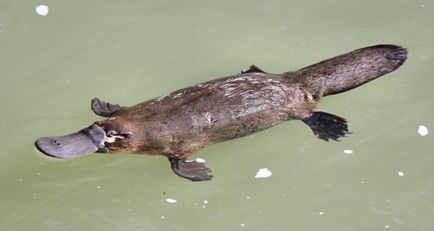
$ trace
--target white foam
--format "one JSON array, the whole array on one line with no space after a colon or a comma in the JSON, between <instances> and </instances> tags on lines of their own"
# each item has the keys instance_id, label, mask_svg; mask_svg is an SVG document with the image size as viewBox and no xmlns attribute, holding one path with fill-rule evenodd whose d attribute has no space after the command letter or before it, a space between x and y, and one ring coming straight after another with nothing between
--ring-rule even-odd
<instances>
[{"instance_id":1,"label":"white foam","mask_svg":"<svg viewBox=\"0 0 434 231\"><path fill-rule=\"evenodd\" d=\"M404 176L406 174L404 172L400 171L398 171L398 175L400 176Z\"/></svg>"},{"instance_id":2,"label":"white foam","mask_svg":"<svg viewBox=\"0 0 434 231\"><path fill-rule=\"evenodd\" d=\"M418 128L417 132L420 134L418 135L425 136L428 134L428 128L423 125L420 125Z\"/></svg>"},{"instance_id":3,"label":"white foam","mask_svg":"<svg viewBox=\"0 0 434 231\"><path fill-rule=\"evenodd\" d=\"M353 154L354 151L349 149L347 149L343 151L345 154Z\"/></svg>"},{"instance_id":4,"label":"white foam","mask_svg":"<svg viewBox=\"0 0 434 231\"><path fill-rule=\"evenodd\" d=\"M272 172L267 169L269 168L261 168L261 170L260 168L255 176L255 178L267 178L271 176L272 174Z\"/></svg>"},{"instance_id":5,"label":"white foam","mask_svg":"<svg viewBox=\"0 0 434 231\"><path fill-rule=\"evenodd\" d=\"M44 5L38 5L35 9L35 10L38 15L45 16L48 14L49 10L48 6Z\"/></svg>"},{"instance_id":6,"label":"white foam","mask_svg":"<svg viewBox=\"0 0 434 231\"><path fill-rule=\"evenodd\" d=\"M166 202L171 203L175 203L178 201L176 199L170 198L166 198Z\"/></svg>"}]
</instances>

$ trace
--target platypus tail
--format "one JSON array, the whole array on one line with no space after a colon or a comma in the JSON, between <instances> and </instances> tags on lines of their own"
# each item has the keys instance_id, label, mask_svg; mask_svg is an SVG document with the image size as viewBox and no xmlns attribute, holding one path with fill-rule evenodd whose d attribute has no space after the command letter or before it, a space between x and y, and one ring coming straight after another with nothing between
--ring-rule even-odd
<instances>
[{"instance_id":1,"label":"platypus tail","mask_svg":"<svg viewBox=\"0 0 434 231\"><path fill-rule=\"evenodd\" d=\"M404 63L407 57L407 49L394 45L377 45L359 49L330 59L325 60L316 64L306 67L295 72L288 72L287 75L303 79L307 87L321 96L325 96L340 93L357 87L395 70Z\"/></svg>"}]
</instances>

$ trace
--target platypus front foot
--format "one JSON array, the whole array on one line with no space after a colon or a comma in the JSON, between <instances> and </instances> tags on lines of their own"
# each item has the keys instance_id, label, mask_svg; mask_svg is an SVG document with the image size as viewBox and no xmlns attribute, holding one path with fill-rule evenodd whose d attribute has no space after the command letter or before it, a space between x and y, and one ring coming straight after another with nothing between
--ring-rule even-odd
<instances>
[{"instance_id":1,"label":"platypus front foot","mask_svg":"<svg viewBox=\"0 0 434 231\"><path fill-rule=\"evenodd\" d=\"M320 139L327 141L330 139L337 141L339 141L339 137L343 137L350 133L348 127L346 119L340 117L335 115L323 112L315 112L310 116L302 121L309 126L312 130L315 135Z\"/></svg>"},{"instance_id":2,"label":"platypus front foot","mask_svg":"<svg viewBox=\"0 0 434 231\"><path fill-rule=\"evenodd\" d=\"M93 98L91 102L91 108L94 113L100 116L105 117L109 117L113 115L116 112L125 107L116 104L112 104L101 100L97 98Z\"/></svg>"},{"instance_id":3,"label":"platypus front foot","mask_svg":"<svg viewBox=\"0 0 434 231\"><path fill-rule=\"evenodd\" d=\"M191 160L181 159L174 157L168 157L169 161L171 165L171 167L174 172L174 173L183 178L193 181L202 181L211 180L213 176L209 174L212 172L211 171L203 162L199 162L195 160Z\"/></svg>"}]
</instances>

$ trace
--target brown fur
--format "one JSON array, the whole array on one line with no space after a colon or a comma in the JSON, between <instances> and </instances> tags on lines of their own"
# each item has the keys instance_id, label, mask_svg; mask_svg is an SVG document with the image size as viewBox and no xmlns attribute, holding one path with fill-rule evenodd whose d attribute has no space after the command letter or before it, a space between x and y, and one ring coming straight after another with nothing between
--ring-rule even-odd
<instances>
[{"instance_id":1,"label":"brown fur","mask_svg":"<svg viewBox=\"0 0 434 231\"><path fill-rule=\"evenodd\" d=\"M114 113L106 120L95 122L108 133L112 131L124 138L117 138L113 143L104 143L110 152L140 152L161 154L171 157L184 158L207 145L252 134L291 119L305 120L311 116L316 105L322 96L339 93L356 87L394 70L404 62L406 57L406 50L400 47L389 45L378 45L357 50L319 63L294 72L288 72L281 74L274 74L266 73L255 67L251 71L199 84L173 92L167 95L141 103L137 105L120 109Z\"/></svg>"}]
</instances>

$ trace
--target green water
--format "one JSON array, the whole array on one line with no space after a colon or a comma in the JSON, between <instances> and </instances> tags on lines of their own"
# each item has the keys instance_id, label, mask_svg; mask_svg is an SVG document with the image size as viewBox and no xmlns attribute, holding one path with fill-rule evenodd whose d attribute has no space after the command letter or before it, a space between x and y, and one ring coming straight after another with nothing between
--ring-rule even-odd
<instances>
[{"instance_id":1,"label":"green water","mask_svg":"<svg viewBox=\"0 0 434 231\"><path fill-rule=\"evenodd\" d=\"M0 0L0 148L0 230L227 230L432 230L434 226L434 131L432 91L434 85L434 2L421 0L311 1L274 0L270 1L79 1L24 1ZM339 142L324 142L315 138L307 126L298 121L292 121L248 137L210 146L200 151L197 156L205 159L216 177L210 182L192 183L175 176L165 158L140 155L92 155L69 161L54 160L39 153L33 146L34 140L42 136L63 134L76 131L100 119L89 110L90 99L96 96L114 103L132 105L186 86L238 72L253 63L267 71L278 73L299 68L354 49L379 43L392 43L408 47L410 54L408 61L396 72L350 92L323 99L319 108L349 119L353 134ZM274 174L269 178L255 179L256 171L266 167ZM46 4L49 8L48 16L40 16L34 11L38 4ZM429 130L427 137L417 134L418 125L425 125ZM176 203L165 202L167 198L177 199ZM353 150L353 154L345 154L343 150Z\"/></svg>"}]
</instances>

